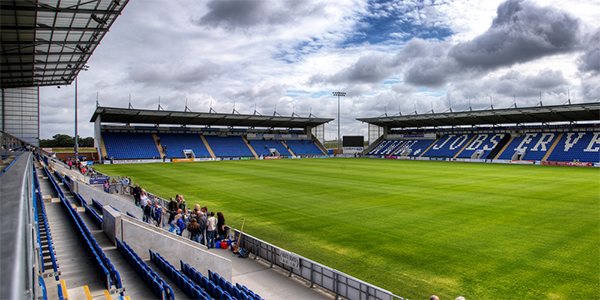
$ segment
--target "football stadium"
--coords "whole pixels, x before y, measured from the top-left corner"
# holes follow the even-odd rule
[[[88,121],[94,126],[94,152],[63,154],[39,147],[40,116],[39,87],[71,84],[129,1],[61,1],[53,6],[35,1],[7,1],[2,3],[2,123],[0,175],[1,216],[0,299],[342,299],[428,299],[432,295],[445,299],[597,299],[600,292],[600,102],[479,110],[357,118],[355,122],[368,125],[368,136],[346,136],[331,149],[325,148],[325,126],[337,119],[329,118],[252,114],[180,111],[96,106]]]

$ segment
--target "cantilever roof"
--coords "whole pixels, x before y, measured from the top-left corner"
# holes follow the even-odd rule
[[[543,123],[580,121],[600,121],[600,103],[587,103],[585,104],[579,104],[552,106],[487,110],[443,113],[419,114],[400,116],[368,118],[356,118],[360,121],[379,126],[391,128],[454,126],[485,125],[508,124]]]
[[[309,126],[313,127],[327,123],[335,119],[318,118],[312,117],[307,118],[301,117],[268,116],[256,115],[227,114],[219,113],[211,113],[172,111],[154,110],[128,109],[105,107],[97,107],[90,121],[95,122],[99,117],[101,123],[147,124],[166,124],[189,125],[216,126],[264,127],[269,128],[273,127],[282,128],[304,128]]]
[[[86,63],[104,36],[130,0],[96,0],[92,1],[70,0],[2,0],[0,9],[1,17],[1,61],[1,88],[10,88],[40,86],[49,86],[70,84],[81,70],[85,68]]]

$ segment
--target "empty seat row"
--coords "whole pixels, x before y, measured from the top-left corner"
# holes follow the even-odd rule
[[[71,219],[75,224],[81,237],[85,242],[85,244],[102,279],[106,288],[110,290],[112,286],[118,289],[123,288],[121,281],[120,275],[98,244],[76,210],[75,211],[69,202],[66,198],[63,201],[65,209],[69,212]]]
[[[376,146],[370,150],[367,154],[372,155],[392,155],[397,149],[399,147],[406,141],[402,140],[383,140]]]
[[[569,133],[564,133],[547,159],[549,161],[572,161],[576,160],[582,162],[600,162],[600,132],[567,132]]]
[[[159,157],[160,155],[152,134],[148,133],[117,133],[107,132],[102,134],[108,156],[117,159],[129,159],[152,158]]]
[[[226,137],[207,135],[205,138],[216,157],[251,157],[255,155],[252,152],[241,136],[224,136]]]
[[[197,270],[186,263],[180,260],[181,268],[182,272],[194,282],[206,291],[212,298],[217,299],[229,299],[227,300],[236,299],[242,299],[246,300],[251,299],[241,294],[240,290],[232,286],[232,284],[222,278],[222,282],[215,282],[204,276]],[[209,270],[209,276],[214,276],[210,274],[217,274],[213,273]]]
[[[157,137],[160,137],[160,144],[167,147],[167,152],[164,154],[168,157],[176,158],[179,157],[184,157],[183,150],[193,150],[195,156],[198,157],[211,157],[211,156],[204,142],[199,134],[166,133],[159,133]]]
[[[163,272],[188,296],[192,299],[207,300],[212,299],[208,293],[179,271],[165,259],[157,253],[156,253],[149,249],[149,253],[151,261]]]
[[[291,155],[291,154],[284,144],[283,142],[275,140],[249,140],[248,142],[255,151],[257,155],[270,156],[271,154],[269,150],[272,149],[276,149],[281,156],[287,156]]]
[[[34,194],[34,201],[36,202],[34,206],[36,223],[38,224],[37,231],[38,243],[42,246],[41,239],[41,235],[43,231],[45,238],[47,242],[46,246],[48,250],[47,254],[49,254],[52,265],[53,271],[58,275],[58,264],[56,258],[56,251],[55,251],[52,237],[51,232],[47,218],[46,210],[44,205],[38,178],[36,168],[33,168],[34,179],[34,183],[36,191]],[[43,273],[46,272],[44,263],[42,263],[41,268]],[[55,279],[58,280],[60,276],[55,276]],[[42,262],[44,261],[42,251]]]
[[[64,194],[52,176],[48,176],[53,186],[59,194],[59,196],[63,205],[75,226],[80,237],[84,240],[84,244],[98,272],[105,287],[110,290],[112,286],[118,289],[122,289],[122,285],[120,275],[114,266],[106,256],[96,241],[76,210],[72,207],[70,202],[64,195]],[[44,167],[47,174],[50,175],[50,172]]]
[[[115,238],[118,250],[124,257],[142,279],[152,290],[155,295],[161,300],[174,300],[175,298],[172,288],[151,268],[124,242],[122,242],[117,238]]]
[[[454,157],[462,149],[468,144],[475,135],[473,134],[446,134],[440,138],[437,142],[424,153],[423,156],[432,157],[448,157],[446,158]]]
[[[101,229],[103,220],[101,216],[94,210],[89,207],[85,202],[83,202],[83,206],[87,215],[91,218],[94,223]]]
[[[305,140],[284,140],[286,144],[293,153],[297,155],[323,155],[323,152],[313,141],[309,140],[303,141]]]
[[[92,202],[92,207],[96,210],[98,214],[102,214],[103,212],[103,205],[99,202],[91,198]]]
[[[221,289],[225,293],[229,293],[239,300],[263,300],[259,295],[254,293],[250,290],[244,286],[238,283],[234,286],[228,281],[222,277],[217,273],[208,270],[210,283],[214,283],[217,287],[217,294]]]

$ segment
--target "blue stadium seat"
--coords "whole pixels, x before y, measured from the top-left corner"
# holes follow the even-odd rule
[[[151,133],[122,133],[106,132],[102,134],[105,144],[108,157],[112,157],[115,159],[149,159],[159,157],[161,156]]]
[[[273,148],[277,150],[281,156],[290,156],[291,154],[282,142],[277,140],[248,140],[251,146],[258,155],[266,156],[270,156],[271,154],[268,150]]]
[[[446,134],[439,139],[423,156],[430,157],[443,157],[450,158],[455,156],[471,139],[475,135],[471,134]]]
[[[212,150],[216,157],[250,157],[254,156],[252,152],[241,136],[224,136],[204,135],[205,138]]]
[[[507,134],[503,133],[492,134],[485,133],[487,134],[477,134],[475,138],[469,144],[458,156],[460,158],[469,158],[478,151],[480,150],[484,151],[483,158],[493,150],[504,137]]]
[[[326,155],[315,143],[310,140],[305,141],[299,140],[286,140],[284,141],[293,153],[297,155]]]
[[[199,134],[168,133],[160,133],[156,135],[160,138],[161,145],[167,147],[167,157],[178,158],[185,157],[183,150],[193,150],[195,156],[200,158],[201,157],[205,157],[209,158],[211,156],[202,139]]]
[[[505,148],[504,152],[500,155],[499,159],[510,160],[517,151],[524,151],[525,155],[520,159],[525,160],[541,160],[550,148],[555,139],[558,135],[558,133],[547,132],[543,133],[539,132],[528,132],[518,137],[514,138],[510,144]]]
[[[570,161],[589,162],[600,162],[600,132],[568,132],[563,134],[563,135],[547,159],[547,161],[561,161],[566,162]]]

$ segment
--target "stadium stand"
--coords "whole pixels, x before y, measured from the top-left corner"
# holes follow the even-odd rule
[[[216,157],[253,157],[254,155],[250,149],[241,136],[222,136],[206,135],[205,138],[212,150]]]
[[[600,132],[569,132],[561,134],[562,136],[546,160],[550,161],[570,161],[593,162],[600,162]]]
[[[479,151],[481,151],[481,154],[479,158],[486,158],[491,152],[500,142],[506,135],[505,133],[489,134],[477,134],[475,138],[470,141],[470,142],[457,157],[462,158],[471,158]]]
[[[248,140],[251,146],[259,156],[272,156],[270,149],[276,149],[280,156],[290,156],[291,154],[284,144],[280,141],[272,140]]]
[[[172,289],[163,279],[159,277],[157,273],[144,262],[125,242],[121,242],[117,237],[116,239],[117,249],[124,257],[153,292],[160,300],[174,300],[174,294]]]
[[[473,134],[447,134],[440,138],[437,142],[424,153],[423,156],[432,157],[453,157],[467,145],[473,137]]]
[[[92,197],[92,207],[100,214],[102,214],[103,209],[103,205],[99,202],[95,200]]]
[[[407,141],[404,140],[383,140],[375,147],[370,151],[367,153],[370,155],[391,155],[402,145]]]
[[[250,300],[262,300],[262,298],[244,286],[238,283],[234,286],[233,284],[217,274],[217,273],[208,270],[208,277],[203,276],[200,272],[180,259],[181,272],[193,281],[198,287],[204,289],[213,299],[227,299]]]
[[[558,133],[550,132],[530,132],[514,138],[510,144],[505,149],[498,158],[505,160],[517,159],[524,160],[541,160],[549,149],[555,139],[558,135]]]
[[[167,157],[176,158],[180,158],[185,157],[184,150],[192,150],[195,157],[211,157],[211,156],[202,139],[198,134],[170,133],[160,133],[156,135],[160,138],[160,144],[167,147]]]
[[[119,272],[114,267],[110,260],[106,256],[98,244],[76,210],[71,204],[69,200],[65,197],[64,193],[56,181],[46,167],[43,167],[54,188],[58,193],[64,208],[68,213],[70,219],[77,229],[80,238],[84,241],[84,245],[90,256],[104,285],[105,288],[110,290],[113,286],[117,289],[123,289]]]
[[[156,253],[149,249],[150,258],[153,263],[174,282],[187,295],[192,299],[208,300],[212,298],[201,287],[185,276],[166,260],[160,254]],[[216,299],[230,299],[232,298],[215,298]]]
[[[34,183],[36,192],[34,194],[35,206],[34,204],[35,212],[35,220],[38,225],[37,230],[37,234],[38,242],[42,248],[42,262],[46,261],[43,256],[49,256],[55,276],[55,280],[59,280],[58,264],[56,258],[56,252],[54,246],[45,206],[43,201],[36,168],[33,168],[34,178]],[[41,265],[42,272],[45,273],[45,265],[43,262]],[[41,284],[43,284],[44,295],[46,292],[46,288],[42,278]]]
[[[294,140],[286,140],[284,141],[293,153],[297,155],[322,155],[324,154],[322,150],[314,143],[312,141]]]
[[[105,147],[106,145],[107,156],[116,159],[129,159],[156,158],[161,156],[153,137],[152,134],[146,133],[127,133],[105,132],[103,136]]]
[[[396,151],[397,155],[401,155],[405,151],[408,153],[407,156],[415,157],[417,156],[421,156],[425,150],[426,150],[436,141],[434,140],[408,140],[401,148]]]

